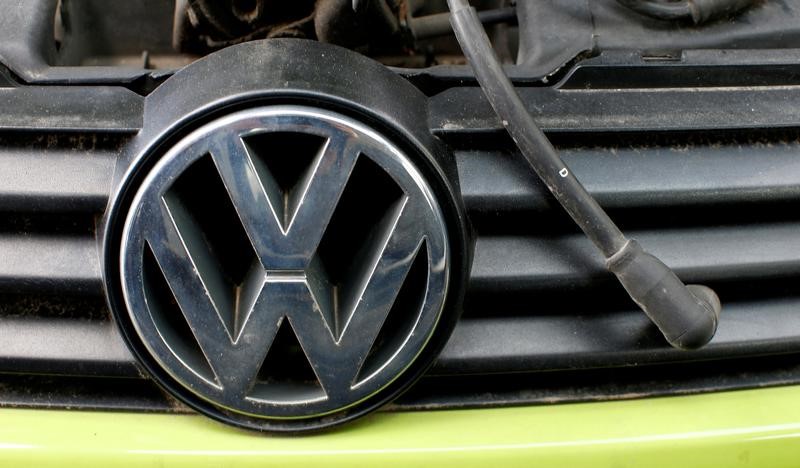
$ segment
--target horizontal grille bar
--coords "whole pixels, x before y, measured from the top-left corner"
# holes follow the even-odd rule
[[[93,294],[102,295],[103,287],[99,264],[98,247],[94,238],[85,236],[34,235],[26,234],[5,234],[0,235],[0,292]]]
[[[17,372],[64,375],[111,376],[139,376],[138,368],[113,323],[106,321],[95,321],[7,317],[0,320],[0,365],[0,372]]]
[[[451,374],[534,371],[641,365],[664,362],[726,358],[797,351],[800,347],[800,298],[793,297],[759,301],[726,304],[717,334],[711,343],[703,349],[689,352],[676,350],[667,346],[644,314],[637,310],[596,315],[591,309],[580,315],[565,315],[556,310],[550,315],[539,313],[535,316],[467,319],[461,321],[436,366],[435,373]]]
[[[667,362],[729,358],[796,351],[800,346],[800,297],[727,304],[717,335],[708,347],[690,353],[669,348],[641,311],[633,310],[598,315],[589,310],[585,314],[565,315],[557,311],[521,317],[465,318],[458,324],[452,338],[434,366],[432,374],[447,375],[553,370],[569,370],[616,366],[632,366]],[[24,372],[77,375],[138,375],[137,367],[114,325],[106,321],[43,319],[32,317],[13,317],[0,319],[0,372]]]
[[[59,137],[46,136],[15,138],[13,147],[0,136],[0,210],[18,212],[102,212],[108,200],[112,175],[117,154],[113,147],[98,142],[95,136]]]
[[[561,155],[570,168],[605,208],[623,208],[677,206],[723,203],[745,203],[796,200],[800,197],[800,143],[796,135],[784,135],[773,140],[744,142],[717,141],[696,143],[678,140],[674,147],[644,146],[623,146],[616,142],[610,147],[560,148]],[[462,191],[467,207],[472,210],[487,212],[506,210],[530,210],[541,211],[554,208],[554,202],[544,186],[529,170],[521,156],[512,152],[494,151],[461,151],[456,154]]]
[[[40,132],[49,130],[68,131],[83,131],[100,130],[111,132],[129,133],[138,131],[142,126],[144,98],[123,87],[87,87],[49,86],[47,87],[22,87],[0,88],[0,130],[23,130]]]
[[[607,208],[622,208],[795,200],[800,196],[800,141],[794,136],[788,135],[773,141],[735,142],[716,142],[705,144],[686,144],[676,147],[608,147],[560,148],[565,160],[594,196]],[[0,210],[37,211],[101,210],[106,205],[117,150],[110,144],[97,148],[90,135],[73,141],[63,141],[51,148],[47,137],[41,136],[25,142],[28,148],[10,147],[5,140],[0,151]],[[553,202],[540,182],[531,175],[518,155],[501,151],[459,151],[457,155],[460,181],[465,202],[470,210],[489,212],[501,210],[544,210],[554,208]]]
[[[800,98],[800,86],[775,86],[769,87],[725,88],[683,89],[674,88],[656,89],[588,89],[518,88],[520,96],[540,126],[545,130],[554,132],[629,131],[720,129],[782,128],[800,126],[800,108],[795,104]],[[504,131],[502,124],[489,105],[480,89],[476,87],[460,87],[447,90],[431,98],[431,129],[438,134],[471,134]]]
[[[628,231],[628,235],[638,241],[672,268],[685,281],[700,282],[711,281],[757,279],[800,274],[800,223],[782,223],[740,226],[670,229],[647,231]],[[479,291],[524,290],[563,287],[589,286],[598,280],[613,278],[605,269],[602,257],[584,236],[576,234],[555,237],[495,236],[480,237],[477,242],[471,278],[471,287]]]

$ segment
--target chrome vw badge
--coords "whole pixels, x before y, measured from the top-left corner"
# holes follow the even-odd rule
[[[449,255],[447,233],[441,209],[425,179],[399,147],[363,124],[333,112],[297,106],[270,106],[241,111],[208,123],[184,137],[161,158],[143,180],[131,204],[122,233],[120,258],[122,295],[134,329],[150,357],[179,387],[198,398],[193,405],[235,423],[259,428],[260,421],[334,420],[353,407],[384,392],[420,357],[441,316],[448,286]]]

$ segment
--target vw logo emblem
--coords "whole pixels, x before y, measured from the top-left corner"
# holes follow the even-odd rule
[[[119,262],[122,297],[135,333],[151,358],[183,392],[194,396],[193,405],[246,425],[339,417],[363,401],[380,397],[422,354],[441,317],[448,287],[450,255],[444,218],[433,192],[410,158],[396,145],[361,122],[331,111],[289,105],[254,108],[233,113],[205,124],[184,137],[155,163],[138,187],[124,221]]]

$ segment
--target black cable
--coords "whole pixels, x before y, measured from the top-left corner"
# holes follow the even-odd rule
[[[717,296],[711,289],[703,286],[686,287],[670,269],[655,257],[645,252],[635,241],[627,239],[606,213],[565,164],[545,135],[538,127],[505,73],[474,8],[470,7],[466,0],[447,0],[451,13],[451,22],[458,41],[474,71],[479,84],[491,105],[530,166],[575,222],[606,258],[606,266],[614,273],[633,299],[660,329],[671,345],[681,348],[696,348],[704,345],[712,338],[716,330],[720,306]]]
[[[502,119],[504,125],[533,168],[549,189],[579,226],[606,257],[614,256],[628,241],[606,213],[586,190],[561,159],[543,132],[538,128],[503,71],[488,38],[484,41],[475,40],[480,33],[471,28],[469,35],[471,47],[464,44],[465,39],[459,34],[459,29],[455,29],[456,35],[476,74],[480,84],[495,109]],[[460,4],[462,9],[470,9],[466,0],[449,0],[450,4]],[[479,21],[477,27],[485,38],[485,31]],[[451,6],[451,22],[455,20],[455,9]]]

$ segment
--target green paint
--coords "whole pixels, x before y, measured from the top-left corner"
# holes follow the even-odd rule
[[[800,466],[800,386],[676,397],[642,399],[626,401],[475,410],[380,413],[341,428],[321,434],[297,437],[278,437],[242,432],[194,415],[141,414],[75,411],[0,409],[0,463],[10,466],[252,466],[407,466],[412,465],[461,466],[466,464],[498,466],[619,467],[634,466],[661,467]]]

